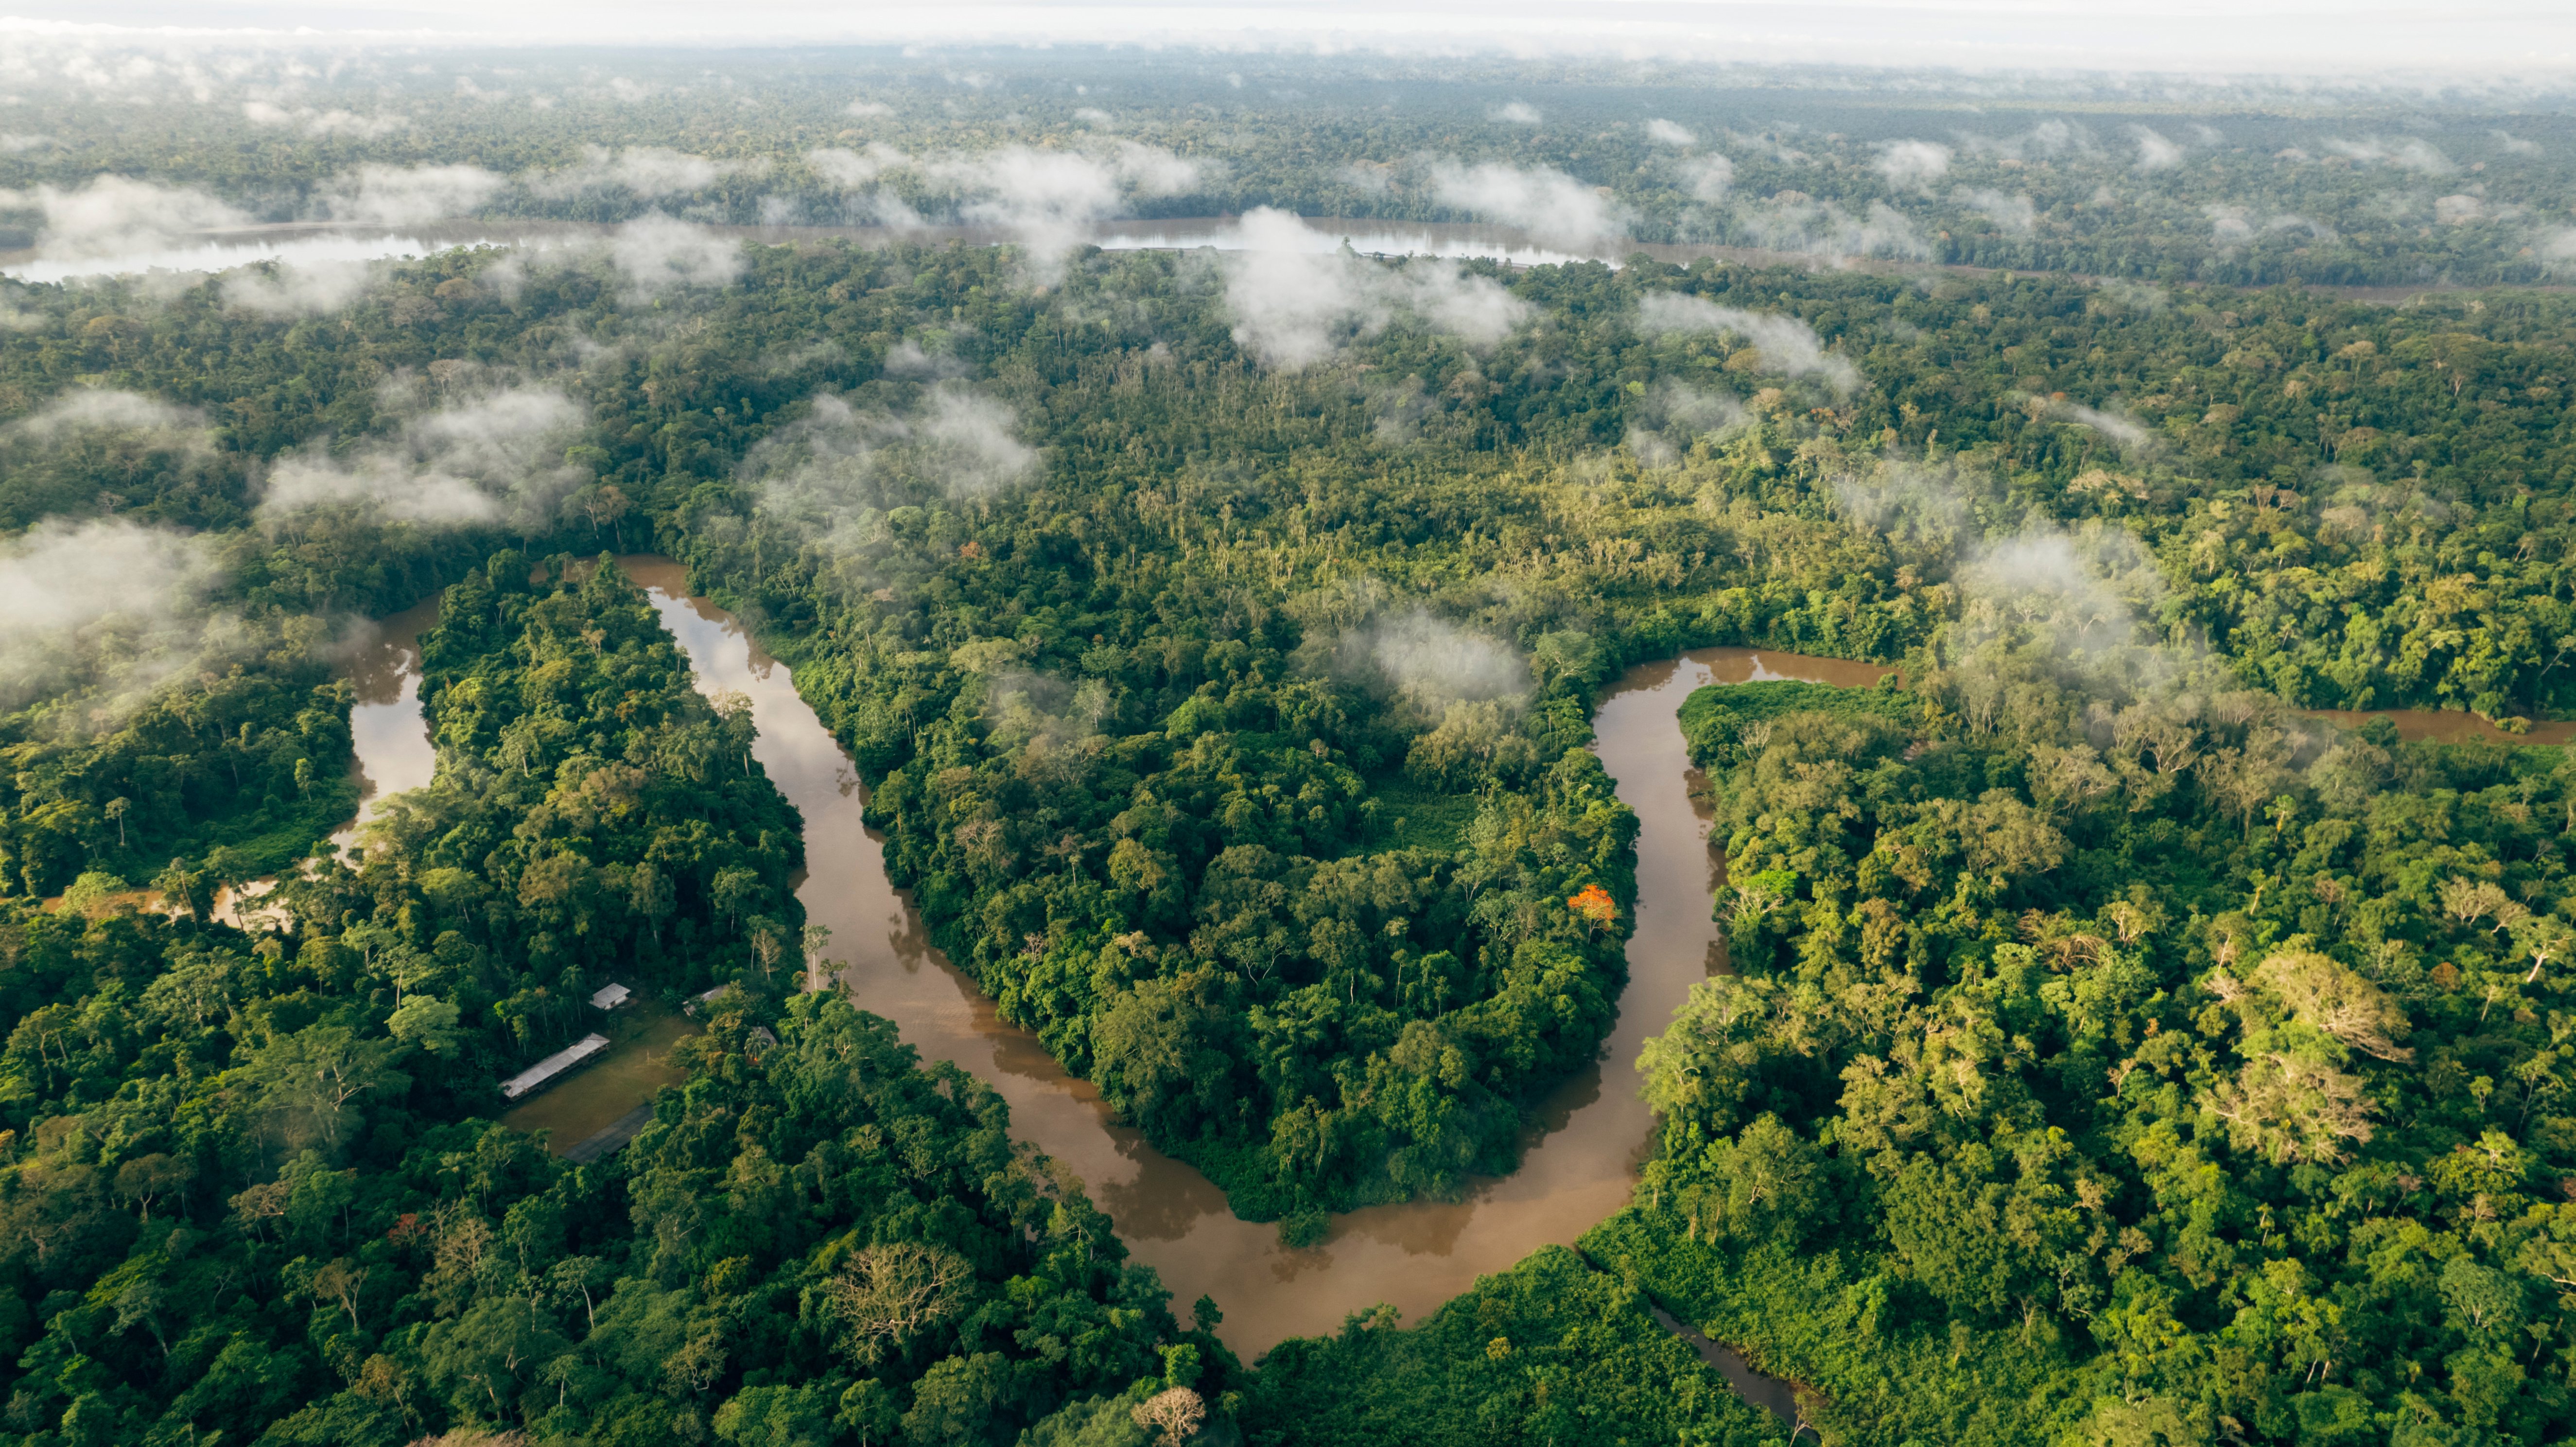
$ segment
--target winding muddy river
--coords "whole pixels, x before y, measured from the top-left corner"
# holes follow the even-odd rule
[[[1700,685],[1780,678],[1865,686],[1887,670],[1874,665],[1734,648],[1705,649],[1633,669],[1610,690],[1596,718],[1597,750],[1622,799],[1638,813],[1638,907],[1620,1016],[1597,1064],[1557,1088],[1535,1112],[1518,1172],[1474,1182],[1461,1200],[1369,1208],[1335,1218],[1326,1241],[1304,1250],[1282,1247],[1274,1226],[1238,1220],[1213,1184],[1112,1119],[1091,1085],[1065,1074],[1030,1035],[998,1020],[993,1004],[933,947],[907,897],[889,884],[855,768],[795,689],[788,669],[759,650],[731,615],[687,593],[683,566],[664,558],[621,559],[685,651],[705,692],[740,691],[752,700],[759,760],[805,818],[808,874],[799,892],[812,922],[831,928],[828,952],[858,1005],[893,1019],[925,1060],[950,1060],[991,1084],[1010,1102],[1014,1134],[1073,1169],[1140,1261],[1154,1266],[1179,1303],[1207,1293],[1224,1308],[1223,1338],[1249,1358],[1287,1337],[1336,1331],[1347,1314],[1384,1302],[1417,1321],[1485,1274],[1506,1269],[1543,1244],[1567,1243],[1624,1204],[1655,1131],[1634,1064],[1646,1037],[1662,1030],[1693,984],[1725,966],[1710,901],[1724,867],[1686,788],[1691,770],[1674,715]],[[388,622],[373,679],[361,681],[360,761],[378,796],[428,779],[412,637],[435,616],[430,604]],[[1714,1360],[1747,1396],[1767,1406],[1780,1391],[1716,1348]],[[623,1081],[610,1071],[593,1087],[578,1076],[558,1090],[579,1098]],[[2458,716],[2399,717],[2410,736]]]
[[[1722,959],[1709,899],[1721,865],[1683,785],[1689,767],[1674,715],[1691,690],[1709,682],[1790,676],[1839,683],[1872,682],[1883,669],[1837,661],[1715,649],[1635,670],[1615,691],[1598,718],[1602,759],[1641,821],[1638,917],[1620,1018],[1600,1062],[1550,1095],[1529,1134],[1521,1170],[1506,1178],[1477,1181],[1463,1200],[1370,1208],[1336,1218],[1325,1242],[1305,1250],[1282,1247],[1275,1226],[1238,1220],[1212,1182],[1112,1119],[1092,1086],[1065,1074],[1030,1035],[998,1020],[993,1004],[933,948],[907,898],[887,881],[878,840],[863,825],[864,794],[851,763],[794,688],[788,670],[759,651],[728,614],[687,594],[678,564],[634,559],[625,563],[686,649],[704,689],[747,693],[759,732],[755,754],[805,819],[809,879],[800,893],[811,920],[833,930],[829,949],[856,1004],[895,1020],[925,1059],[949,1059],[994,1085],[1011,1104],[1014,1131],[1075,1171],[1139,1260],[1154,1266],[1180,1303],[1208,1294],[1224,1308],[1223,1338],[1248,1357],[1287,1337],[1333,1332],[1348,1314],[1385,1301],[1416,1321],[1487,1273],[1507,1269],[1543,1243],[1568,1243],[1623,1204],[1654,1133],[1633,1064],[1645,1041]]]

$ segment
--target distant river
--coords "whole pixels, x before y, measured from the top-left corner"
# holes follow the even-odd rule
[[[112,255],[58,256],[35,250],[0,252],[0,274],[33,283],[150,272],[213,273],[270,261],[305,267],[347,265],[475,246],[568,247],[595,243],[616,230],[612,225],[572,222],[455,220],[403,227],[318,223],[283,223],[216,231]],[[1675,262],[1710,256],[1755,263],[1818,264],[1817,256],[1702,245],[1647,244],[1612,238],[1578,246],[1513,228],[1474,223],[1401,222],[1370,218],[1304,217],[1303,248],[1326,253],[1347,244],[1363,255],[1493,259],[1518,267],[1593,259],[1615,263],[1640,253]],[[868,247],[910,243],[994,245],[1022,239],[1010,230],[986,227],[718,226],[717,233],[770,244],[841,239]],[[1109,250],[1240,249],[1241,236],[1232,217],[1103,221],[1088,227],[1083,240]]]
[[[567,247],[594,245],[617,228],[603,223],[463,219],[402,226],[332,222],[275,223],[205,232],[111,255],[63,256],[36,249],[0,251],[0,275],[35,284],[155,272],[216,273],[267,261],[308,269],[345,267],[472,246]],[[1725,246],[1712,243],[1648,243],[1613,237],[1572,240],[1484,222],[1419,222],[1304,215],[1303,250],[1326,253],[1347,244],[1364,256],[1495,260],[1516,267],[1593,260],[1615,265],[1637,254],[1678,265],[1704,258],[1753,267],[1784,266],[1916,275],[1937,273],[1967,278],[2048,274],[1918,260]],[[871,248],[908,243],[998,245],[1028,239],[1011,229],[958,226],[727,226],[707,228],[720,234],[773,245],[839,239]],[[1243,242],[1234,217],[1105,220],[1086,227],[1080,239],[1108,250],[1240,250]],[[2308,286],[2309,293],[2396,304],[2427,293],[2481,288],[2429,284],[2385,287]],[[2519,286],[2516,291],[2566,291],[2563,286]],[[2103,279],[2067,273],[2069,279],[2090,283]]]

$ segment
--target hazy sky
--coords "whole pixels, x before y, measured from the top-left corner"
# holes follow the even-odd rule
[[[1308,49],[1344,46],[1685,58],[1949,65],[2272,71],[2402,70],[2527,76],[2576,70],[2576,0],[2469,0],[2465,3],[2396,5],[2315,0],[2184,0],[1811,0],[1794,4],[1704,0],[1385,0],[1221,0],[1217,3],[1050,3],[1046,0],[942,0],[936,4],[799,0],[457,0],[441,5],[409,0],[0,0],[8,28],[103,32],[126,26],[192,31],[432,32],[461,39],[608,43],[768,44],[785,41],[1040,42],[1116,41]]]

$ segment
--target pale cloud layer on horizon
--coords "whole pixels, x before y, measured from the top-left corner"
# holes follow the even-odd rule
[[[456,0],[434,13],[384,0],[255,4],[242,0],[22,0],[7,27],[23,33],[113,37],[118,28],[149,29],[158,45],[228,37],[332,46],[371,36],[406,45],[443,37],[488,43],[596,43],[605,34],[625,45],[957,41],[1033,46],[1109,42],[1308,52],[1324,47],[1445,54],[1653,56],[1658,59],[1992,68],[2078,66],[2104,69],[2307,74],[2370,70],[2564,74],[2576,68],[2576,10],[2533,3],[2477,3],[2358,15],[2337,0],[2281,0],[2257,10],[2130,1],[2012,5],[1990,0],[1920,0],[1900,6],[1844,0],[1797,4],[1605,0],[1582,7],[1441,0],[1202,3],[1180,10],[1120,4],[998,3],[854,9],[817,0],[745,0],[715,13],[692,0],[568,0],[542,7]]]

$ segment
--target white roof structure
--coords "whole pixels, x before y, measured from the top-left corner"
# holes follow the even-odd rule
[[[592,1007],[604,1010],[614,1010],[633,996],[631,990],[622,984],[610,983],[589,997],[589,1003]]]
[[[501,1088],[506,1099],[516,1100],[531,1094],[577,1066],[609,1050],[610,1042],[606,1036],[594,1033],[570,1046],[547,1057],[504,1082]]]

